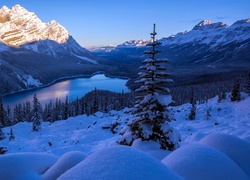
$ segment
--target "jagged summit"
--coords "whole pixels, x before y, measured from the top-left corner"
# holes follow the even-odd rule
[[[120,45],[118,46],[127,46],[125,47],[133,46],[131,47],[145,46],[147,43],[148,45],[148,40],[147,40],[141,39],[143,40],[133,40],[127,41]]]
[[[228,26],[225,24],[227,23],[221,22],[214,23],[210,20],[204,20],[202,21],[196,25],[194,26],[193,30],[201,30],[205,28],[216,28]]]
[[[204,20],[200,22],[197,26],[202,26],[209,25],[213,24],[211,20]]]
[[[36,14],[27,10],[18,4],[10,8],[3,6],[0,10],[0,40],[5,44],[11,46],[19,46],[24,44],[48,39],[55,41],[60,44],[65,43],[69,38],[69,34],[65,28],[53,20],[47,23],[43,23],[36,15]]]

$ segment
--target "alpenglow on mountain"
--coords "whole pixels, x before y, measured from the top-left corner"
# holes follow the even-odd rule
[[[0,43],[10,47],[19,48],[23,48],[48,55],[49,55],[55,58],[62,58],[69,55],[87,62],[96,64],[97,62],[91,60],[91,54],[87,50],[82,47],[71,37],[66,29],[54,20],[47,23],[42,22],[34,12],[30,12],[21,6],[17,4],[11,8],[4,6],[0,9]],[[0,48],[1,50],[6,48]]]
[[[0,19],[1,27],[0,32],[1,40],[6,44],[12,46],[19,46],[28,43],[36,41],[45,40],[47,39],[56,41],[58,43],[65,43],[69,39],[69,35],[66,29],[59,24],[53,20],[47,23],[43,23],[36,15],[35,13],[27,11],[27,10],[19,5],[16,5],[10,9],[4,5],[0,10]]]

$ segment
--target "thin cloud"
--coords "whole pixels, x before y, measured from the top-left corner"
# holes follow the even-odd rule
[[[220,20],[224,19],[228,19],[230,17],[217,16],[216,19]]]

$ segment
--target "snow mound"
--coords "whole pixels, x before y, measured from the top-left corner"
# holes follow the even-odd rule
[[[47,170],[45,174],[42,175],[42,179],[45,180],[56,179],[62,174],[83,160],[87,157],[85,153],[78,151],[70,151],[72,152],[65,153],[51,168]]]
[[[25,180],[30,179],[40,179],[40,174],[42,174],[56,162],[58,158],[55,156],[42,153],[16,153],[12,154],[8,154],[0,156],[0,179],[6,179],[4,180],[11,179]]]
[[[195,180],[212,180],[210,179],[217,180],[225,179],[229,180],[233,180],[237,179],[246,180],[248,179],[247,175],[241,170],[237,164],[225,155],[219,151],[209,146],[201,144],[192,144],[181,147],[170,154],[161,161],[168,167],[186,179]]]
[[[159,161],[151,156],[139,150],[130,147],[124,146],[120,146],[116,145],[116,146],[107,147],[94,153],[89,156],[83,161],[59,177],[59,180],[68,179],[79,179],[80,177],[83,179],[145,179],[158,179],[156,180],[170,179],[176,180],[178,179],[183,179],[165,166]]]
[[[242,168],[242,169],[249,177],[250,179],[250,144],[245,141],[233,136],[228,135],[220,133],[213,133],[209,135],[200,140],[200,143],[205,144],[217,149],[228,156],[230,158]]]

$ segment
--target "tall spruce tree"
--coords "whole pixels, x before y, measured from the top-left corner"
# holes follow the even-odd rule
[[[6,111],[5,113],[3,102],[2,95],[0,95],[0,127],[5,127],[6,125]]]
[[[91,114],[93,114],[97,112],[98,110],[99,112],[99,105],[97,91],[96,87],[95,87],[93,95],[93,101],[91,109]]]
[[[4,135],[4,131],[3,133],[1,126],[0,128],[0,140],[6,139],[6,136]]]
[[[10,128],[10,132],[9,139],[10,141],[15,139],[15,138],[12,127]]]
[[[33,98],[33,103],[32,116],[33,114],[32,119],[33,124],[32,129],[34,131],[39,131],[41,128],[42,115],[42,111],[41,106],[36,95],[36,93]]]
[[[231,101],[240,101],[241,99],[240,87],[241,83],[241,79],[238,77],[237,77],[234,82],[233,89],[231,93]]]
[[[63,112],[63,118],[64,120],[68,119],[69,115],[69,104],[68,95],[66,95],[64,107]]]
[[[196,101],[194,95],[194,88],[192,85],[191,92],[190,103],[192,106],[190,110],[190,114],[189,112],[188,117],[190,120],[194,120],[196,116]]]
[[[249,68],[247,76],[245,88],[245,92],[248,93],[249,97],[250,95],[250,68]]]
[[[172,121],[171,112],[167,107],[172,101],[170,90],[165,86],[168,84],[173,82],[172,79],[169,79],[170,75],[166,71],[166,67],[162,64],[169,61],[165,59],[157,59],[155,55],[161,51],[156,50],[156,46],[161,44],[158,42],[156,42],[155,35],[157,34],[155,31],[155,23],[154,26],[153,33],[150,34],[152,39],[153,40],[146,45],[151,47],[151,50],[144,51],[144,54],[150,55],[150,58],[146,59],[142,62],[142,66],[138,68],[140,72],[138,73],[139,79],[135,83],[141,84],[140,88],[136,89],[136,93],[138,94],[135,98],[135,104],[132,113],[134,114],[134,118],[128,122],[127,126],[121,132],[122,136],[118,143],[126,145],[132,145],[133,141],[137,139],[141,139],[143,141],[148,141],[152,140],[158,142],[163,150],[164,149],[173,150],[177,148],[180,137],[179,133],[168,124],[168,122]]]

